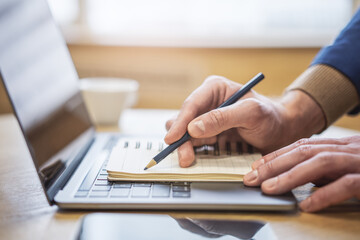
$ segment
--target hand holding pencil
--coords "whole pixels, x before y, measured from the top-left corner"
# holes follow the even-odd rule
[[[187,167],[191,165],[195,159],[194,146],[210,145],[217,142],[222,143],[229,141],[241,141],[251,145],[263,154],[269,153],[287,145],[303,137],[308,137],[313,134],[312,130],[309,126],[312,120],[299,117],[297,113],[305,111],[307,105],[312,112],[313,100],[306,94],[301,91],[285,91],[281,98],[271,99],[251,90],[240,99],[231,105],[223,108],[216,109],[242,87],[242,85],[220,76],[210,76],[186,99],[177,117],[168,121],[166,125],[168,132],[165,138],[165,142],[169,145],[177,141],[187,132],[192,138],[177,148],[180,167]],[[271,85],[271,79],[266,82]],[[277,89],[275,85],[272,89]]]
[[[233,104],[247,93],[253,87],[263,79],[264,79],[264,75],[261,73],[259,73],[246,84],[244,85],[232,95],[217,107],[217,109],[223,108],[229,106]],[[172,152],[185,143],[185,142],[189,141],[191,137],[188,131],[186,131],[184,135],[178,140],[170,145],[152,159],[149,163],[144,169],[145,170],[152,167],[157,164]],[[201,125],[200,128],[202,127]]]
[[[216,109],[219,106],[243,86],[242,85],[220,76],[210,76],[186,99],[177,117],[168,121],[166,125],[168,132],[165,138],[165,142],[170,145],[178,140],[188,131],[192,138],[177,149],[179,157],[179,163],[181,167],[187,167],[191,165],[195,159],[193,147],[218,142],[236,139],[252,145],[262,153],[268,153],[277,149],[293,141],[292,136],[284,134],[286,127],[291,126],[288,115],[289,113],[284,109],[285,100],[292,97],[291,94],[286,93],[284,97],[284,102],[280,102],[261,95],[252,90],[243,97],[233,104],[227,107]]]

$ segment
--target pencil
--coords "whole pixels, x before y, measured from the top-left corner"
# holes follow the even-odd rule
[[[154,157],[147,165],[144,169],[145,170],[146,170],[154,166],[164,159],[166,157],[180,146],[186,142],[191,138],[190,134],[186,131],[186,133],[177,141],[171,144],[166,148]],[[264,79],[264,75],[261,73],[259,73],[244,85],[234,94],[222,104],[217,108],[217,109],[228,106],[234,103],[239,99],[245,95],[249,90],[262,80]]]

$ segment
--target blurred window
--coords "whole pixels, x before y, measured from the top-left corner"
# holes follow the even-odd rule
[[[349,20],[354,11],[354,1],[346,0],[300,0],[294,1],[282,0],[147,0],[48,0],[55,18],[63,28],[66,38],[70,41],[88,41],[106,44],[154,46],[181,46],[204,47],[316,47],[330,43],[333,39]]]

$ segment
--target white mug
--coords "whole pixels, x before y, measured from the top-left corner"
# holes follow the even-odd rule
[[[97,125],[118,125],[119,120],[122,111],[126,108],[130,108],[136,104],[139,85],[137,81],[129,79],[98,77],[94,77],[92,78],[86,78],[80,79],[80,88],[88,111],[93,122]]]

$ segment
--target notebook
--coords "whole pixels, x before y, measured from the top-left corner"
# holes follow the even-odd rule
[[[250,154],[239,151],[231,151],[229,148],[224,150],[218,148],[218,144],[210,146],[205,146],[196,149],[196,160],[192,166],[185,168],[179,167],[177,151],[175,151],[155,166],[145,171],[144,168],[150,160],[166,146],[162,141],[158,140],[144,139],[140,140],[130,139],[123,139],[114,148],[107,164],[108,180],[115,181],[148,181],[155,182],[159,181],[200,182],[241,182],[244,175],[250,171],[252,162],[260,158],[262,154],[254,153]]]

